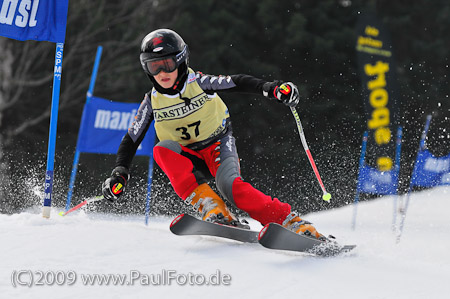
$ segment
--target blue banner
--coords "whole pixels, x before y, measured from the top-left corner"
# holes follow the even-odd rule
[[[121,141],[123,137],[132,123],[140,105],[139,103],[126,103],[116,102],[96,97],[92,97],[87,100],[84,109],[82,122],[80,128],[80,135],[78,149],[81,152],[107,154],[116,154]],[[154,129],[149,129],[143,141],[138,148],[136,155],[141,155],[152,156],[154,141]]]
[[[425,149],[426,150],[421,150],[418,154],[411,181],[411,186],[432,187],[442,185],[450,185],[450,153],[446,156],[442,157],[435,157],[430,151]]]
[[[68,6],[68,0],[0,0],[0,36],[4,36],[10,38],[23,41],[27,40],[48,41],[58,43],[64,43],[65,38]]]
[[[400,165],[401,144],[402,140],[403,131],[400,125],[397,130],[395,157],[395,164],[391,171],[382,171],[365,163],[365,153],[368,141],[368,132],[366,131],[363,138],[363,142],[361,154],[358,178],[357,193],[361,192],[364,193],[386,195],[392,195],[397,194]]]
[[[386,195],[392,195],[397,194],[398,182],[398,171],[394,170],[382,172],[375,168],[365,165],[360,168],[359,173],[360,189],[359,191],[364,193]]]

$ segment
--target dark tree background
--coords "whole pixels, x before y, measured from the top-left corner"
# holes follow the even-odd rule
[[[355,27],[358,14],[367,9],[374,10],[392,36],[401,100],[401,122],[404,127],[400,192],[404,193],[407,189],[421,131],[427,114],[434,113],[427,144],[435,155],[446,155],[450,150],[450,104],[449,95],[450,3],[444,0],[426,1],[301,0],[297,1],[256,0],[246,1],[231,0],[161,1],[87,1],[70,1],[62,83],[62,105],[59,117],[56,166],[55,205],[64,206],[79,124],[97,45],[102,45],[104,50],[94,95],[117,101],[139,102],[151,85],[139,65],[139,47],[141,39],[150,31],[164,27],[176,30],[188,44],[191,52],[190,65],[193,69],[212,74],[230,74],[245,73],[269,80],[279,79],[293,81],[299,86],[301,98],[298,108],[308,143],[327,189],[333,196],[332,205],[322,202],[320,189],[303,150],[293,118],[288,108],[260,96],[244,94],[225,94],[221,96],[230,109],[244,178],[262,191],[292,204],[294,208],[304,213],[352,203],[354,196],[361,139],[365,126],[365,119],[358,75],[356,70]],[[15,65],[19,66],[28,61],[24,52],[41,47],[39,57],[34,60],[41,67],[28,69],[28,73],[14,73],[11,85],[0,87],[6,102],[19,92],[18,78],[23,82],[40,81],[32,86],[21,87],[20,101],[4,110],[0,104],[3,172],[3,184],[0,211],[10,213],[38,204],[44,178],[46,154],[54,45],[49,43],[19,42],[0,38],[11,50]],[[101,182],[108,176],[114,163],[114,156],[82,155],[73,202],[79,202],[85,197],[99,194]],[[148,159],[137,157],[132,169],[133,176],[124,201],[111,206],[101,203],[94,207],[101,211],[143,213],[144,207]],[[155,167],[152,204],[152,213],[173,214],[185,209],[181,201],[177,199],[168,181],[159,168]],[[16,130],[30,122],[22,131]]]

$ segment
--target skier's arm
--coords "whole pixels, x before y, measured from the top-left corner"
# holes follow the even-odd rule
[[[138,138],[136,142],[134,141],[133,140],[129,133],[127,132],[120,143],[116,158],[116,162],[115,167],[117,167],[121,166],[127,168],[125,169],[129,169],[131,164],[132,160],[134,157],[138,148],[144,137],[146,132],[148,129],[149,125],[147,125],[142,135]]]
[[[153,116],[150,97],[147,93],[139,108],[134,121],[128,131],[123,138],[120,145],[117,153],[116,162],[116,167],[120,166],[129,169],[132,161],[140,144],[145,136],[146,133],[150,125],[153,120]]]
[[[130,177],[129,172],[129,168],[138,148],[144,137],[153,119],[151,104],[149,96],[146,95],[136,115],[135,120],[130,128],[123,138],[119,147],[117,154],[115,167],[112,172],[110,178],[106,179],[102,186],[102,193],[105,199],[111,202],[118,199],[122,194]]]
[[[268,98],[275,99],[289,106],[293,106],[297,105],[299,99],[298,94],[298,89],[293,83],[289,82],[283,83],[283,81],[277,81],[269,82],[249,75],[241,74],[226,76],[221,76],[207,75],[197,71],[197,81],[200,86],[206,93],[223,92],[241,92],[246,93],[261,94]]]
[[[249,93],[262,94],[263,90],[263,85],[268,82],[266,81],[249,75],[241,74],[226,76],[218,75],[220,76],[210,75],[204,74],[200,72],[197,72],[197,81],[201,88],[206,92],[242,92]]]

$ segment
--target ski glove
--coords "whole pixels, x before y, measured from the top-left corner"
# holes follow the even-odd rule
[[[295,107],[299,102],[299,94],[297,86],[291,82],[286,82],[282,83],[278,81],[274,82],[269,82],[264,84],[263,89],[263,95],[270,98],[274,98],[288,106]]]
[[[122,166],[118,166],[113,170],[110,178],[106,179],[102,186],[102,193],[104,198],[110,202],[116,201],[122,194],[125,190],[125,188],[130,177],[128,169]]]

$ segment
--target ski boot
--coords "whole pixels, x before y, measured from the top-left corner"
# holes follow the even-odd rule
[[[298,234],[316,238],[317,239],[323,241],[327,241],[327,238],[318,232],[317,231],[314,226],[310,225],[313,224],[300,218],[296,212],[291,212],[282,223],[282,226]]]
[[[215,223],[249,229],[249,226],[244,223],[240,222],[235,215],[233,215],[226,205],[224,201],[214,192],[208,184],[205,183],[200,185],[185,199],[185,203],[193,206],[195,210],[201,213],[203,221],[211,222]]]

